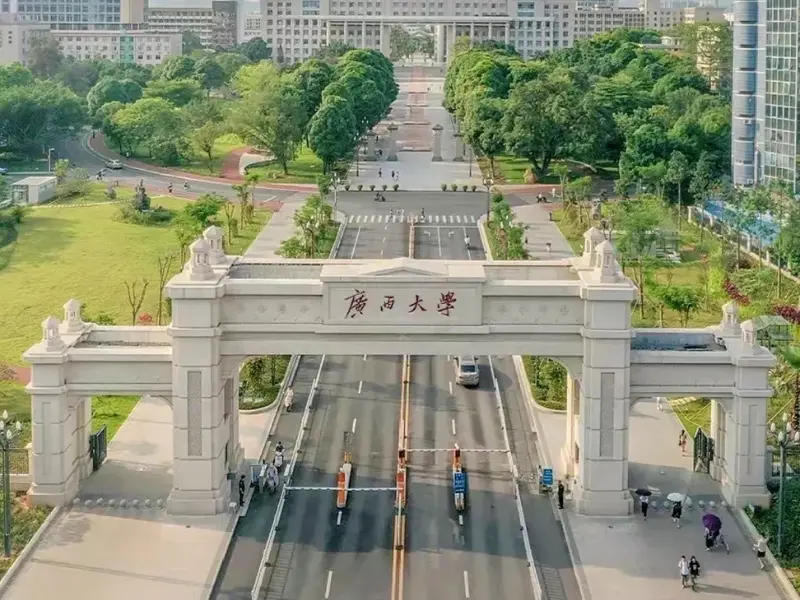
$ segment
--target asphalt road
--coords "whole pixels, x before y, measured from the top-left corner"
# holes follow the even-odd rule
[[[121,185],[135,186],[143,179],[145,187],[155,193],[166,194],[167,185],[172,181],[175,192],[183,194],[182,186],[184,181],[188,180],[190,185],[189,194],[217,193],[230,198],[235,197],[235,193],[231,187],[231,183],[217,183],[204,181],[197,179],[185,179],[178,175],[173,176],[141,171],[126,165],[123,169],[112,171],[107,171],[106,180],[119,180]],[[59,158],[65,158],[78,167],[86,169],[93,178],[99,170],[105,167],[105,160],[98,157],[86,147],[86,141],[82,135],[80,138],[62,141],[56,144],[56,148]],[[256,189],[256,201],[281,200],[295,194],[293,191],[270,189]]]
[[[297,489],[289,493],[276,540],[275,567],[268,573],[262,593],[264,599],[318,600],[322,598],[340,599],[386,600],[391,586],[391,569],[394,492],[359,492],[350,494],[347,507],[340,512],[335,505],[335,492]],[[292,487],[335,487],[337,473],[341,465],[345,432],[352,434],[353,477],[350,485],[360,488],[394,486],[401,387],[401,357],[326,356],[309,426],[292,482]],[[392,258],[406,255],[408,250],[408,224],[375,224],[347,227],[338,254],[339,258]]]

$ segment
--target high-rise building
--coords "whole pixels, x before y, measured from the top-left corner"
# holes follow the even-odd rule
[[[197,35],[206,47],[229,47],[242,42],[244,26],[243,4],[241,0],[187,0],[179,5],[172,2],[167,4],[156,0],[151,0],[148,12],[147,29],[167,33],[179,33],[191,31]]]
[[[800,43],[798,36],[798,20],[800,16],[800,0],[736,0],[733,5],[734,19],[734,33],[732,127],[732,167],[734,184],[747,186],[775,181],[791,182],[797,192],[798,172],[798,55]]]

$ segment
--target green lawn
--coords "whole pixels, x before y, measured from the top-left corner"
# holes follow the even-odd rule
[[[495,158],[494,163],[494,179],[497,184],[525,184],[525,171],[532,167],[527,159],[508,155],[502,155]],[[572,178],[590,175],[599,179],[610,180],[616,179],[618,175],[618,168],[616,164],[606,162],[602,162],[595,165],[596,173],[582,164],[570,161],[566,161],[569,166]],[[541,184],[560,184],[559,178],[552,173],[552,167],[564,161],[554,161],[550,167],[550,172],[542,179],[535,181]],[[484,175],[490,175],[489,160],[479,157],[478,162]]]
[[[262,182],[301,183],[316,183],[318,176],[322,174],[323,170],[323,165],[321,160],[307,147],[303,146],[298,153],[297,157],[289,163],[288,169],[289,173],[284,175],[283,169],[279,164],[272,162],[265,165],[257,166],[248,169],[248,173],[254,173],[260,176]]]
[[[81,301],[89,313],[105,312],[111,315],[119,325],[129,324],[130,318],[124,282],[148,278],[151,282],[141,311],[155,314],[157,299],[157,258],[167,254],[177,255],[179,248],[176,236],[170,226],[147,227],[119,222],[112,219],[116,209],[112,204],[100,206],[43,208],[31,211],[22,225],[17,240],[0,250],[0,273],[0,287],[3,291],[4,305],[0,315],[0,363],[21,364],[21,354],[41,337],[40,324],[50,314],[63,319],[63,304],[72,297]],[[257,210],[255,223],[245,228],[229,247],[231,253],[241,253],[263,227],[271,213]],[[154,197],[152,203],[179,211],[186,201],[168,197]],[[175,260],[173,266],[174,273],[181,267]]]
[[[174,167],[183,171],[209,176],[222,176],[222,167],[225,159],[232,151],[247,146],[236,134],[226,134],[216,140],[212,153],[211,169],[208,162],[207,156],[193,145],[190,145],[190,155],[185,161]],[[161,166],[158,162],[150,158],[149,151],[145,145],[134,148],[131,158]]]
[[[277,355],[274,357],[275,363],[274,367],[275,373],[275,384],[272,383],[272,375],[269,363],[260,382],[255,382],[251,384],[248,377],[243,372],[241,383],[244,388],[243,396],[239,403],[240,408],[246,410],[253,410],[271,405],[276,399],[289,365],[291,355]]]

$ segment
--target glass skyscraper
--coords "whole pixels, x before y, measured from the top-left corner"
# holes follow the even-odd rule
[[[746,186],[777,181],[791,182],[798,191],[798,63],[800,0],[738,0],[733,3],[734,21],[734,77],[732,111],[732,164],[734,184]]]

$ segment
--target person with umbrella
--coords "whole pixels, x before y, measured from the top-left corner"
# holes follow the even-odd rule
[[[684,500],[684,495],[679,493],[670,493],[667,498],[669,501],[673,503],[671,515],[673,522],[677,524],[677,528],[681,527],[680,521],[682,516],[682,504]]]
[[[640,504],[640,508],[644,518],[644,521],[647,521],[647,518],[649,506],[649,497],[653,494],[650,490],[642,488],[638,488],[635,492],[639,498]]]
[[[716,514],[708,513],[703,515],[702,522],[705,529],[706,550],[710,551],[719,543],[725,546],[727,552],[729,553],[729,547],[725,541],[721,531],[721,520]]]

